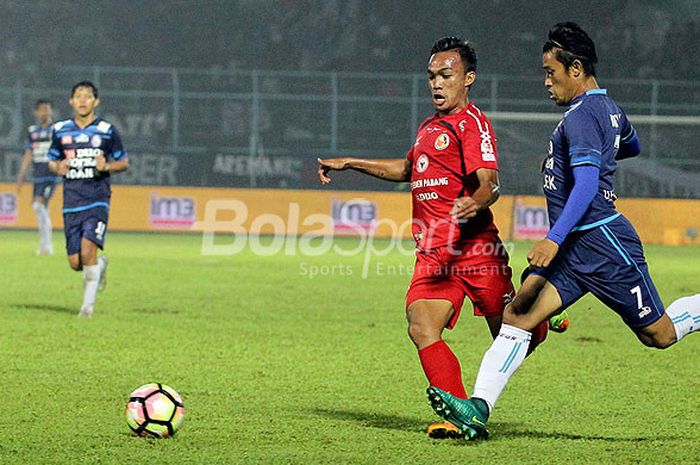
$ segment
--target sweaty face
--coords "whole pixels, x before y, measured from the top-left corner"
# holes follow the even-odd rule
[[[568,105],[571,100],[576,96],[575,93],[578,84],[561,62],[556,59],[556,49],[543,53],[543,68],[545,76],[544,84],[548,91],[550,99],[560,106]]]
[[[474,82],[476,74],[472,71],[466,72],[458,51],[446,51],[436,53],[430,57],[427,70],[429,89],[431,93],[433,106],[438,113],[443,115],[456,113],[466,106],[468,91],[467,86]]]
[[[91,114],[99,104],[99,99],[95,97],[92,88],[88,87],[78,87],[69,101],[70,105],[78,116],[84,117]]]

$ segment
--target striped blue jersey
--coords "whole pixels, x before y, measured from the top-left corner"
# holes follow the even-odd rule
[[[51,145],[51,139],[52,127],[43,127],[39,125],[32,125],[28,127],[24,146],[25,150],[30,150],[32,158],[32,171],[34,183],[40,183],[54,181],[57,177],[48,169],[48,152]]]
[[[95,168],[97,158],[102,154],[107,161],[120,160],[127,156],[118,132],[114,126],[106,121],[98,118],[82,129],[71,119],[58,122],[53,125],[52,143],[48,155],[50,160],[59,161],[67,158],[70,167],[64,178],[63,201],[63,213],[80,211],[95,207],[103,207],[108,208],[111,194],[109,173],[99,171]]]
[[[611,220],[618,215],[614,203],[615,198],[614,185],[617,164],[616,155],[621,144],[628,144],[638,136],[621,107],[608,96],[606,89],[592,89],[572,100],[563,118],[554,130],[550,139],[549,152],[543,166],[544,184],[544,193],[546,197],[550,226],[554,225],[562,212],[574,185],[573,167],[584,165],[593,165],[600,169],[598,191],[587,211],[572,231],[586,230]]]

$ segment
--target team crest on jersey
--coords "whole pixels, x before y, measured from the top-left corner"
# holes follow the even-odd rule
[[[446,149],[449,145],[450,143],[450,139],[448,135],[449,134],[443,133],[436,138],[435,143],[434,145],[437,150],[442,150]]]
[[[75,158],[76,153],[74,149],[69,149],[71,150],[64,150],[64,154],[67,159],[70,159]]]
[[[73,143],[73,139],[71,135],[66,135],[61,137],[61,144],[64,145],[68,145]]]
[[[90,140],[90,143],[92,147],[96,148],[100,147],[102,140],[100,136],[96,134],[95,135],[94,134]]]
[[[37,133],[32,133],[31,136],[32,139],[35,140],[39,137],[39,134]]]
[[[76,143],[86,143],[89,141],[89,137],[87,134],[83,133],[81,133],[75,138]]]
[[[417,160],[416,163],[416,170],[420,173],[421,173],[425,172],[428,167],[429,163],[429,160],[426,154],[421,154]]]
[[[111,126],[111,124],[110,124],[105,121],[100,121],[97,126],[97,129],[102,132],[105,133],[106,133],[110,130]]]

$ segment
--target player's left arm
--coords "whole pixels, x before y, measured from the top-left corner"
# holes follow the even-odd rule
[[[109,160],[103,155],[98,156],[96,160],[96,169],[101,172],[105,172],[114,173],[126,171],[129,167],[129,157],[123,146],[120,135],[116,128],[112,126],[111,131],[111,143],[108,151],[111,155]]]
[[[499,187],[496,139],[491,123],[482,115],[471,114],[458,124],[462,149],[463,165],[466,169],[465,175],[475,174],[478,181],[478,187],[471,195],[455,199],[451,214],[454,219],[465,220],[476,216],[479,211],[489,208],[499,198]]]
[[[572,170],[574,183],[561,214],[545,238],[534,245],[527,257],[531,266],[538,267],[548,267],[555,257],[561,245],[589,208],[599,189],[599,180],[602,152],[602,135],[598,130],[590,129],[600,127],[592,114],[584,111],[577,111],[564,120],[564,126],[569,143],[569,164]]]
[[[113,173],[125,171],[129,168],[129,162],[128,155],[118,160],[111,161],[107,161],[104,155],[100,155],[96,161],[96,170],[103,172],[108,172]]]
[[[625,117],[623,120],[623,128],[620,137],[620,145],[616,155],[616,160],[621,160],[635,157],[641,153],[641,145],[635,129]]]
[[[476,216],[479,211],[489,208],[499,197],[499,187],[498,170],[487,168],[480,168],[475,171],[479,185],[471,196],[462,197],[455,200],[453,209],[451,212],[452,217],[456,219],[468,219]]]
[[[528,260],[531,266],[540,267],[547,267],[557,254],[560,246],[575,226],[585,214],[598,191],[600,170],[597,166],[586,164],[573,167],[574,185],[560,216],[545,238],[534,245],[528,255]]]

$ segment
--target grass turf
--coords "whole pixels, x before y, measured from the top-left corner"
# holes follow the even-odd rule
[[[56,234],[57,256],[33,257],[37,233],[0,231],[0,390],[3,402],[0,417],[0,464],[15,463],[208,463],[520,463],[696,463],[700,454],[700,424],[697,394],[700,387],[700,337],[693,336],[664,352],[644,348],[614,314],[589,296],[572,307],[572,327],[563,335],[551,334],[545,344],[525,363],[506,390],[490,422],[491,440],[474,444],[429,440],[423,430],[435,419],[424,394],[426,382],[405,329],[403,303],[413,258],[394,252],[375,258],[365,266],[364,257],[330,252],[316,257],[280,254],[260,258],[247,250],[232,256],[202,256],[198,236],[110,234],[107,244],[110,261],[108,290],[99,295],[93,320],[77,319],[82,293],[81,275],[69,270]],[[131,437],[122,412],[130,391],[149,381],[171,384],[183,396],[187,412],[184,428],[172,439],[158,440]],[[700,291],[700,247],[672,248],[649,246],[646,251],[652,274],[666,304],[680,296]],[[485,323],[466,310],[456,329],[445,336],[461,360],[466,385],[469,391],[489,338]],[[518,273],[530,244],[518,242],[512,260]],[[335,242],[344,249],[353,249],[357,241],[346,239]]]

